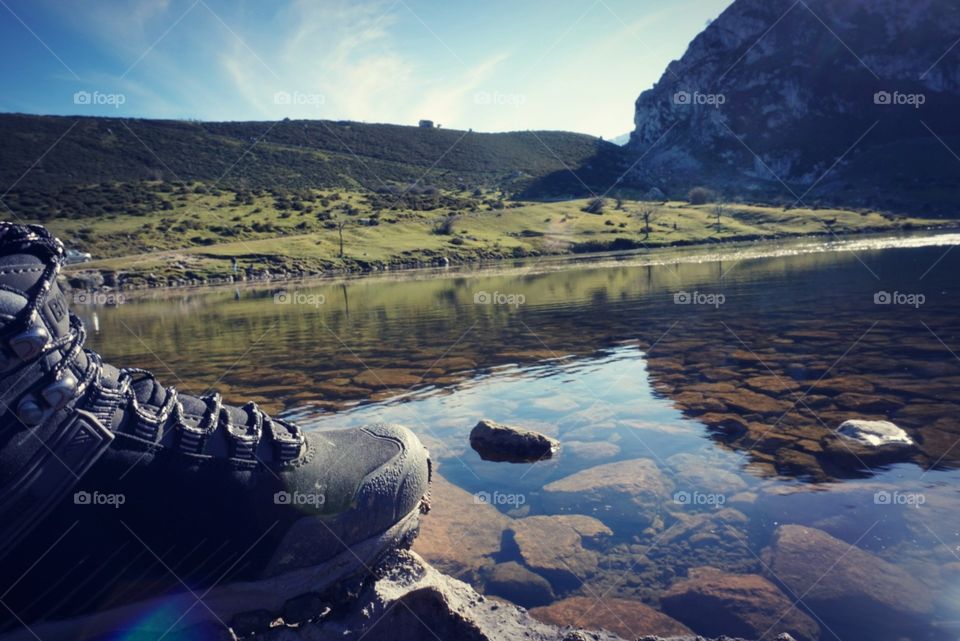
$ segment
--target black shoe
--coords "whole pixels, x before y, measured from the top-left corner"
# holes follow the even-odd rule
[[[402,427],[377,425],[356,429],[302,433],[295,425],[264,415],[253,402],[239,408],[223,404],[217,393],[199,399],[162,386],[146,371],[114,368],[83,347],[84,327],[71,313],[56,280],[64,255],[63,246],[42,227],[0,223],[0,639],[81,639],[127,629],[128,636],[103,638],[177,638],[175,631],[198,625],[230,626],[240,633],[284,616],[287,624],[321,616],[333,603],[344,599],[387,551],[413,540],[428,489],[430,466],[427,452],[412,433]]]

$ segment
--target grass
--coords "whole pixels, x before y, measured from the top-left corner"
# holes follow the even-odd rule
[[[587,199],[547,203],[503,200],[503,193],[444,190],[425,196],[377,196],[354,191],[302,190],[293,202],[261,192],[256,195],[226,191],[199,193],[192,187],[159,195],[160,206],[151,211],[113,214],[93,219],[46,220],[46,224],[69,245],[88,251],[97,259],[72,271],[91,269],[122,273],[124,281],[135,284],[228,278],[235,259],[243,272],[295,275],[400,268],[447,260],[452,263],[496,259],[818,234],[894,230],[943,225],[943,221],[910,218],[881,212],[831,209],[813,210],[738,204],[722,205],[718,230],[715,204],[694,205],[676,201],[661,203],[625,200],[618,209],[613,199],[606,200],[602,214],[586,213]],[[343,222],[344,254],[340,256],[338,223]],[[650,230],[646,232],[643,212],[650,211]]]

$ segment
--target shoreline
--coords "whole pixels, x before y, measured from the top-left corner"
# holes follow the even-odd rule
[[[90,263],[66,266],[61,275],[75,291],[102,292],[122,291],[125,299],[155,298],[157,294],[166,293],[173,295],[195,292],[209,292],[230,288],[250,290],[281,287],[298,283],[323,285],[384,278],[403,280],[428,280],[438,278],[465,278],[478,276],[523,273],[533,274],[585,266],[600,268],[611,266],[656,266],[665,264],[716,261],[735,256],[736,260],[768,258],[788,254],[851,250],[844,246],[860,241],[908,238],[934,238],[960,231],[960,225],[952,221],[941,226],[929,226],[919,229],[898,230],[872,228],[836,233],[775,234],[768,236],[754,234],[709,242],[678,242],[648,247],[609,251],[585,252],[570,251],[529,257],[467,260],[427,265],[414,263],[388,266],[382,269],[341,269],[315,274],[289,273],[270,274],[261,277],[233,279],[229,277],[171,285],[121,284],[117,286],[77,286],[93,274],[122,274],[122,271],[93,269],[84,267]],[[824,241],[815,247],[798,247],[790,252],[783,249],[791,244],[800,244],[805,240]],[[745,252],[737,257],[736,250],[769,247],[766,251]]]

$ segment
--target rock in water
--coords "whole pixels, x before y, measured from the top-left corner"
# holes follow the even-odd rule
[[[668,500],[674,488],[673,483],[661,473],[656,463],[649,459],[635,459],[595,466],[545,485],[543,499],[547,506],[583,514],[596,514],[615,531],[619,528],[614,525],[628,524],[627,531],[635,532],[655,524],[658,520],[663,502]]]
[[[661,597],[661,606],[664,611],[702,634],[737,634],[749,638],[769,637],[770,632],[787,631],[800,641],[817,641],[820,637],[820,628],[813,619],[794,606],[794,602],[769,581],[761,576],[727,574],[715,568],[704,567],[689,570],[687,579],[674,584]]]
[[[891,422],[882,420],[848,420],[841,424],[837,431],[841,436],[854,441],[861,445],[872,447],[895,447],[914,446],[914,442],[904,430]]]
[[[908,458],[917,451],[915,443],[904,430],[889,421],[879,420],[848,420],[841,424],[836,433],[829,435],[822,440],[822,446],[825,453],[846,467],[860,468],[865,466],[897,462]]]
[[[470,445],[485,460],[503,462],[532,462],[552,458],[561,445],[557,440],[537,432],[505,425],[485,419],[479,422],[470,433]]]
[[[575,596],[556,602],[549,606],[537,608],[530,611],[531,615],[538,620],[555,625],[581,627],[591,629],[608,629],[628,639],[635,638],[640,634],[664,636],[672,638],[681,635],[693,635],[692,631],[681,623],[670,617],[639,601],[606,596],[602,600],[592,596]]]
[[[597,570],[599,562],[598,553],[583,546],[585,542],[591,542],[614,534],[611,530],[599,520],[585,515],[569,514],[570,515],[536,516],[514,520],[511,525],[516,545],[525,564],[548,579],[558,588],[569,589],[578,587],[591,574]]]
[[[556,598],[550,583],[541,576],[515,562],[508,562],[495,565],[488,573],[484,580],[485,594],[499,596],[525,608],[532,608],[550,603]]]
[[[772,579],[784,583],[792,595],[802,595],[803,602],[827,626],[842,638],[870,638],[879,641],[913,636],[919,628],[928,625],[933,609],[931,592],[906,570],[874,555],[817,529],[796,525],[784,525],[776,530],[770,548],[763,553]]]

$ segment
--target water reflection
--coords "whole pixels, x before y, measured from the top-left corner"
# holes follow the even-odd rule
[[[808,588],[814,616],[790,621],[802,634],[849,638],[886,638],[958,638],[948,621],[956,620],[960,565],[960,499],[957,488],[960,347],[955,274],[960,256],[914,241],[846,246],[842,252],[810,253],[804,243],[789,245],[767,257],[725,256],[722,260],[622,262],[501,274],[405,280],[368,279],[287,287],[283,297],[275,290],[234,290],[169,297],[102,309],[92,343],[114,362],[151,368],[173,384],[199,392],[216,386],[235,402],[251,398],[312,428],[349,426],[379,419],[406,423],[429,444],[443,477],[438,484],[434,525],[427,525],[419,548],[439,566],[495,593],[503,572],[523,570],[549,582],[549,602],[604,593],[657,606],[666,592],[666,610],[690,572],[708,564],[733,577],[765,575],[793,602]],[[482,462],[466,443],[470,428],[483,417],[543,431],[564,442],[559,458],[532,466]],[[906,429],[920,446],[903,462],[878,461],[848,454],[831,433],[846,418],[886,418]],[[833,575],[814,585],[798,559]],[[565,544],[546,549],[536,544],[544,531]],[[817,540],[818,558],[797,541]],[[858,550],[851,556],[832,553],[836,545]],[[824,594],[822,584],[844,589]]]

